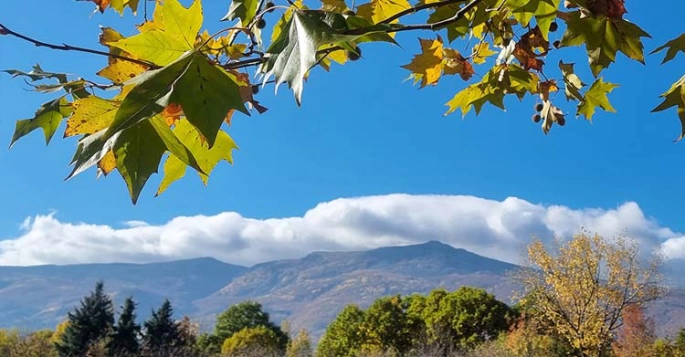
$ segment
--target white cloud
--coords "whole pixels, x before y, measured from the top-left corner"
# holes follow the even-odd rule
[[[177,217],[162,225],[153,225],[140,221],[127,221],[120,228],[104,225],[60,222],[53,213],[28,218],[22,225],[21,236],[0,242],[0,265],[64,264],[102,262],[149,262],[209,256],[235,264],[248,265],[276,259],[301,257],[313,251],[328,250],[359,250],[391,245],[402,245],[437,240],[490,257],[516,263],[533,234],[547,240],[557,234],[568,238],[582,227],[611,237],[623,232],[639,240],[644,252],[659,249],[671,258],[685,259],[685,235],[673,231],[645,215],[636,203],[629,202],[612,209],[573,209],[562,206],[544,206],[513,197],[498,201],[469,196],[452,196],[396,194],[334,200],[319,204],[301,217],[261,220],[246,218],[235,212],[226,212],[211,216]]]

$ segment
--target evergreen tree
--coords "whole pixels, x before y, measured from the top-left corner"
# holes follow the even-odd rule
[[[157,311],[153,311],[149,319],[144,323],[145,331],[143,338],[144,349],[149,356],[166,356],[171,355],[174,350],[179,347],[179,333],[178,326],[172,318],[173,310],[168,299],[165,299],[164,303]]]
[[[109,351],[110,355],[118,357],[133,356],[139,351],[139,337],[141,329],[141,326],[136,323],[136,316],[135,311],[136,305],[132,298],[128,297],[123,304],[121,313],[116,326],[114,327],[114,331],[109,346]]]
[[[93,292],[81,301],[81,306],[68,314],[68,320],[69,322],[60,339],[56,344],[56,348],[60,356],[65,357],[84,357],[90,345],[97,342],[110,334],[114,323],[114,314],[112,301],[104,292],[102,281],[98,281]]]

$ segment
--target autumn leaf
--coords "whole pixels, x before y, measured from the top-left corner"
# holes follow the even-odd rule
[[[142,73],[149,68],[148,66],[114,57],[108,57],[108,66],[97,72],[97,75],[108,79],[117,84],[121,84],[129,80]],[[113,46],[109,46],[108,43],[115,42],[124,38],[120,33],[110,28],[104,27],[100,36],[100,43],[106,46],[110,49],[110,53],[127,57],[132,58],[134,56]]]
[[[108,128],[113,121],[120,104],[120,102],[105,99],[94,96],[80,99],[73,102],[73,112],[67,121],[64,137],[93,134]]]
[[[654,54],[663,51],[664,49],[668,49],[666,54],[664,58],[661,63],[663,64],[671,60],[680,52],[685,53],[685,33],[669,41],[663,45],[658,47],[649,54]]]
[[[179,104],[173,103],[168,104],[160,114],[167,125],[171,126],[179,120],[183,114],[183,109]]]
[[[115,157],[113,151],[109,150],[102,158],[97,164],[98,172],[105,176],[106,176],[114,170],[116,169],[117,162]]]
[[[465,58],[457,51],[446,47],[443,51],[443,60],[441,64],[441,67],[445,75],[454,75],[458,74],[462,79],[466,81],[470,79],[475,72],[470,62]]]
[[[559,89],[557,85],[555,80],[546,80],[548,81],[541,82],[539,83],[538,88],[539,93],[543,101],[549,101],[549,96],[551,92],[555,92]]]
[[[654,112],[659,112],[672,107],[677,107],[677,112],[680,119],[682,128],[681,133],[677,140],[678,141],[685,137],[685,75],[671,86],[669,90],[660,95],[665,100],[651,111]]]
[[[618,85],[606,82],[605,83],[601,77],[594,82],[584,95],[583,101],[578,105],[577,112],[578,115],[584,115],[586,119],[591,120],[597,107],[609,112],[615,112],[615,110],[610,103],[607,96],[614,88],[618,87]]]
[[[590,16],[582,17],[580,10],[569,13],[566,21],[567,27],[561,41],[562,46],[576,46],[585,45],[587,50],[593,75],[597,77],[602,70],[609,67],[616,60],[616,53],[620,51],[630,58],[644,64],[643,45],[640,38],[651,36],[635,24],[622,19],[598,18]]]
[[[565,123],[565,116],[562,110],[555,106],[548,100],[544,100],[542,104],[543,104],[543,108],[540,113],[542,120],[542,129],[545,134],[548,134],[553,124],[556,123],[563,126]]]
[[[162,4],[158,4],[154,15],[160,14],[154,19],[155,27],[151,28],[144,28],[144,31],[134,36],[107,43],[108,45],[118,48],[131,54],[140,59],[162,66],[168,65],[180,57],[186,52],[194,48],[195,40],[203,21],[202,9],[200,0],[195,0],[189,8],[183,7],[178,0],[167,0]]]
[[[413,60],[408,64],[401,67],[410,71],[421,78],[421,89],[427,85],[435,85],[440,78],[442,70],[443,54],[443,46],[442,41],[439,36],[436,40],[424,39],[419,39],[422,53],[413,57]]]
[[[11,140],[10,147],[14,145],[16,141],[39,128],[43,130],[45,139],[47,146],[55,133],[63,119],[71,114],[71,104],[63,97],[59,98],[43,104],[35,113],[34,118],[19,120],[16,122],[14,134]]]

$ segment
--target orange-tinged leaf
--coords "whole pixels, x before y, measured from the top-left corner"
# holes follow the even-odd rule
[[[437,83],[440,78],[442,70],[443,54],[443,46],[441,38],[439,37],[435,40],[419,38],[422,53],[414,56],[413,60],[408,64],[401,67],[409,70],[413,73],[421,76],[421,82],[420,87],[422,88],[429,84],[434,85]]]
[[[97,5],[98,10],[102,13],[103,13],[110,4],[110,0],[90,0],[93,2]]]
[[[519,61],[526,70],[530,69],[534,69],[538,71],[542,71],[542,66],[544,65],[544,61],[538,59],[536,55],[530,48],[520,44],[521,43],[517,43],[514,50],[513,54],[515,58]]]
[[[442,62],[442,68],[445,75],[454,75],[458,74],[464,80],[469,80],[475,72],[470,62],[465,58],[457,51],[446,47],[443,51],[444,58]]]
[[[175,103],[170,103],[161,113],[161,114],[165,121],[171,127],[176,121],[180,120],[181,116],[183,115],[183,111],[180,105]]]
[[[543,101],[548,101],[550,92],[555,92],[559,90],[555,80],[547,80],[549,81],[540,82],[538,86],[538,89],[540,93],[540,95]]]

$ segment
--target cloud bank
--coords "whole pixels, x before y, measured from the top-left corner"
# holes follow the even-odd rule
[[[226,262],[247,266],[276,259],[298,258],[314,251],[341,251],[370,249],[383,246],[413,244],[436,240],[492,258],[517,263],[533,234],[545,240],[555,236],[570,237],[582,227],[607,236],[625,233],[639,241],[644,251],[660,250],[670,259],[685,259],[685,235],[659,225],[657,221],[646,216],[636,202],[628,202],[612,209],[573,209],[563,206],[534,204],[518,198],[510,197],[502,201],[491,200],[470,196],[421,195],[394,194],[389,195],[339,199],[319,204],[300,217],[258,220],[245,217],[232,211],[210,216],[201,215],[176,217],[161,225],[151,225],[141,221],[130,221],[119,227],[94,224],[61,222],[54,213],[25,219],[19,236],[0,241],[0,265],[25,265],[123,262],[145,263],[210,256]]]

